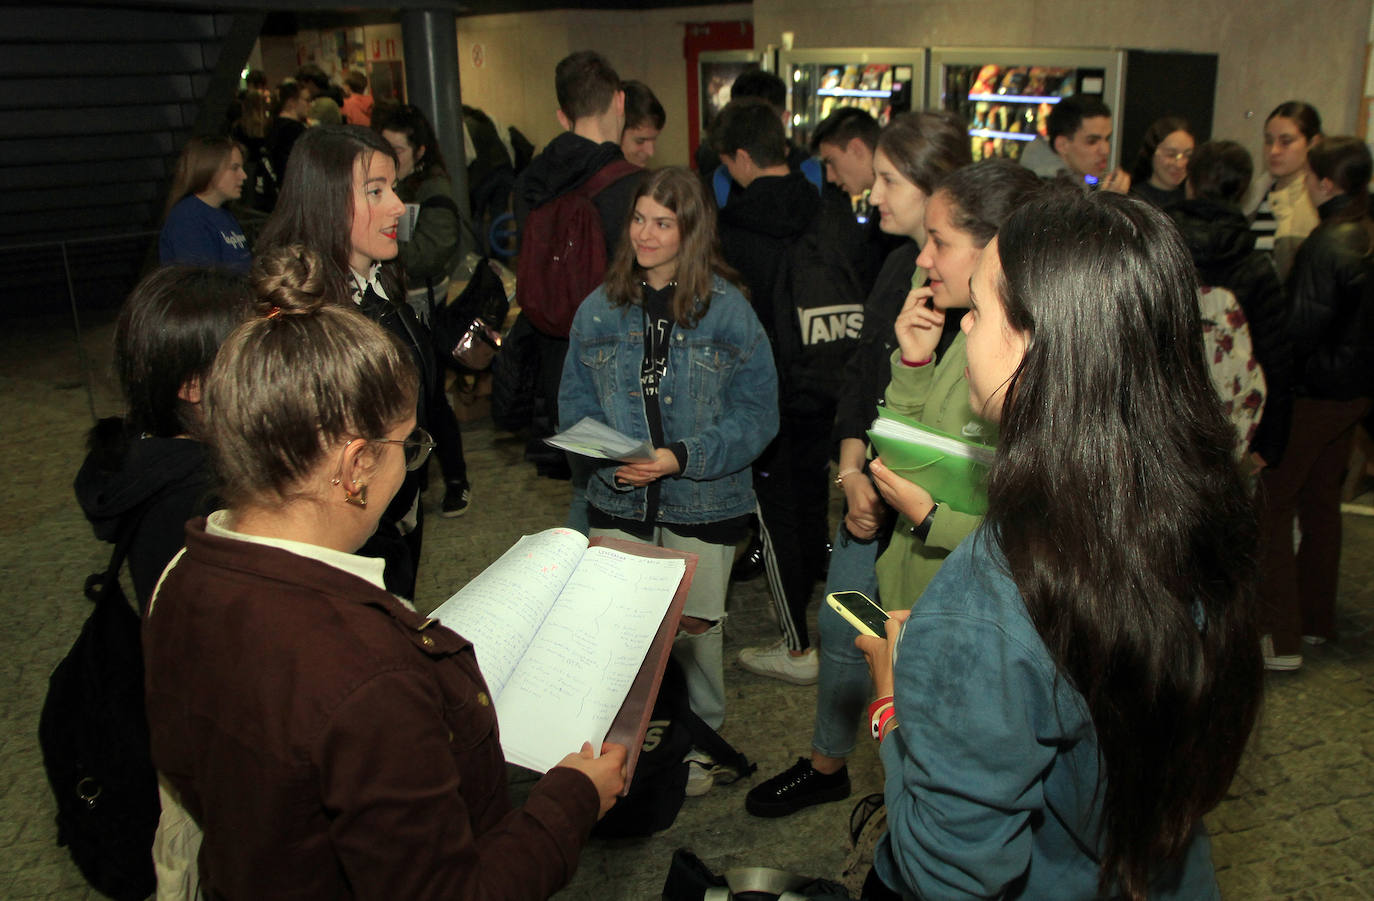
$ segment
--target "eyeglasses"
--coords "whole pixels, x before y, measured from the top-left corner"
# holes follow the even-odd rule
[[[424,428],[416,427],[406,439],[369,439],[373,443],[398,444],[403,447],[406,471],[414,471],[423,466],[428,459],[431,452],[437,445],[431,435]]]
[[[1190,160],[1193,154],[1193,150],[1189,150],[1173,151],[1161,146],[1157,148],[1156,154],[1169,161],[1177,162],[1182,161],[1186,162]]]

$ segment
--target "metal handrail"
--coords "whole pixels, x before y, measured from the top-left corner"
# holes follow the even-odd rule
[[[59,246],[109,242],[117,240],[138,238],[155,237],[161,233],[157,230],[141,230],[139,231],[116,233],[79,238],[60,239],[20,244],[0,244],[0,253],[10,251],[31,250],[44,247]]]
[[[94,374],[92,364],[84,348],[70,260],[68,250],[70,246],[105,243],[111,243],[115,241],[155,237],[160,233],[155,229],[79,238],[62,239],[11,245],[0,245],[0,253],[8,251],[28,251],[40,248],[58,247],[61,253],[63,272],[66,284],[79,366],[83,375],[89,410],[93,424],[98,420],[93,392]]]

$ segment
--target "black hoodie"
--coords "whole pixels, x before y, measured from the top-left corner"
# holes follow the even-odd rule
[[[1236,297],[1247,319],[1255,357],[1265,375],[1266,399],[1261,421],[1250,447],[1272,467],[1280,461],[1287,443],[1294,389],[1293,352],[1287,329],[1288,305],[1271,256],[1254,248],[1256,236],[1243,213],[1237,208],[1209,199],[1195,198],[1181,202],[1170,211],[1193,258],[1202,285],[1228,288]]]
[[[518,224],[522,227],[530,211],[581,185],[610,163],[623,157],[619,145],[608,142],[599,144],[571,132],[564,132],[549,143],[518,176],[514,194],[514,212]],[[621,236],[626,231],[630,204],[644,170],[639,170],[612,183],[592,199],[601,219],[608,261],[612,258]]]
[[[130,515],[148,501],[131,542],[127,560],[141,611],[145,608],[165,566],[184,545],[184,523],[214,510],[213,479],[204,445],[192,439],[152,437],[123,439],[121,419],[104,419],[92,430],[89,452],[73,483],[76,497],[99,539],[115,544]]]
[[[784,176],[765,176],[756,179],[719,212],[719,230],[723,254],[727,263],[741,274],[748,289],[752,304],[767,333],[776,342],[776,323],[772,306],[780,264],[787,250],[809,227],[819,211],[820,199],[817,189],[798,172],[793,171]]]

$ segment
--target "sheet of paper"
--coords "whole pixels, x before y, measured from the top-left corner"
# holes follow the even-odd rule
[[[654,447],[648,442],[639,442],[596,420],[586,417],[568,429],[543,440],[552,446],[591,458],[633,462],[654,459]]]
[[[564,588],[562,598],[546,619],[524,660],[495,703],[507,760],[543,773],[590,740],[597,751],[640,667],[686,568],[681,559],[644,558],[601,547],[588,548],[577,572]]]
[[[558,528],[523,537],[500,558],[431,613],[434,618],[472,642],[480,668],[493,698],[498,698],[529,643],[587,548],[587,538],[573,529]]]

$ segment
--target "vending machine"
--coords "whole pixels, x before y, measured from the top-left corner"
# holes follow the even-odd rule
[[[896,114],[919,108],[925,95],[926,50],[920,48],[823,48],[779,51],[778,72],[788,88],[791,140],[806,148],[816,126],[837,108],[851,105],[866,110],[884,126]]]
[[[1019,159],[1028,143],[1046,134],[1046,120],[1054,105],[1067,96],[1082,94],[1097,95],[1115,109],[1121,77],[1120,54],[1114,51],[1070,50],[1042,50],[1023,48],[932,48],[931,53],[931,78],[929,106],[956,112],[968,127],[975,160],[996,157]],[[1117,145],[1114,141],[1112,162],[1116,162]]]
[[[931,49],[928,107],[954,111],[967,123],[975,160],[994,157],[1017,159],[1037,136],[1046,137],[1046,121],[1054,106],[1067,96],[1086,94],[1097,96],[1113,110],[1114,132],[1110,165],[1129,168],[1144,132],[1155,119],[1165,115],[1183,116],[1189,121],[1199,142],[1210,137],[1215,89],[1217,55],[1165,51],[1022,48],[960,48],[938,47]]]

